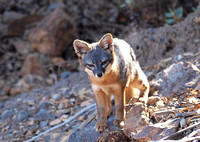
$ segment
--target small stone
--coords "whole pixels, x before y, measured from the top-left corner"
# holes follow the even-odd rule
[[[62,121],[60,119],[56,119],[52,121],[48,124],[51,126],[54,126],[61,123]]]
[[[48,102],[44,102],[40,105],[40,109],[49,109],[50,107],[51,105],[52,107],[52,103]]]
[[[53,57],[52,60],[53,64],[55,64],[57,66],[62,67],[65,63],[66,62],[63,58],[59,57]]]
[[[23,92],[24,92],[24,90],[20,88],[11,88],[10,93],[11,96],[15,96]]]
[[[17,98],[17,102],[22,102],[22,99],[21,98]]]
[[[8,109],[10,110],[6,110],[2,113],[1,118],[1,119],[5,120],[4,119],[12,118],[11,117],[16,114],[16,112],[12,109]]]
[[[71,73],[69,71],[61,73],[60,78],[63,79],[67,78]]]
[[[64,108],[65,104],[64,102],[63,102],[59,104],[58,109],[60,110]]]
[[[55,114],[50,113],[50,111],[42,109],[40,109],[39,112],[34,115],[34,118],[39,121],[40,120],[46,120],[50,119],[51,120],[55,119]]]
[[[26,58],[25,60],[22,68],[21,71],[22,76],[25,77],[27,75],[32,74],[41,76],[46,77],[44,76],[48,75],[48,72],[46,68],[45,69],[45,65],[47,61],[46,57],[42,55],[35,53],[31,54],[29,54]]]
[[[12,11],[5,11],[2,18],[2,21],[6,23],[9,23],[17,19],[21,19],[21,18],[25,17],[25,14],[19,13]]]
[[[45,127],[47,126],[48,122],[49,121],[44,121],[40,122],[40,127],[44,128]]]
[[[179,61],[183,58],[181,54],[180,53],[177,57],[178,62]]]
[[[19,40],[15,42],[14,43],[14,44],[18,53],[21,53],[23,55],[30,53],[30,43],[26,41]]]
[[[47,78],[49,79],[46,79],[46,83],[49,85],[53,85],[54,81],[50,78]]]
[[[20,122],[28,118],[29,114],[29,113],[25,111],[21,111],[20,113],[19,111],[18,117],[18,121],[20,121]]]
[[[34,124],[34,120],[31,120],[27,122],[28,123],[26,124],[30,126]]]
[[[159,96],[152,96],[148,98],[147,104],[152,106],[156,105],[154,104],[159,101],[160,100],[161,100]]]
[[[70,115],[62,115],[60,118],[60,120],[64,122],[65,121],[66,121],[69,116]]]
[[[60,114],[69,114],[71,112],[70,109],[63,109],[61,110],[57,110],[57,113]]]
[[[56,101],[57,101],[61,100],[62,96],[61,94],[54,94],[50,97],[53,99]]]
[[[165,107],[164,102],[161,100],[157,102],[156,103],[157,108],[161,109]]]
[[[10,89],[11,89],[9,85],[5,85],[3,88],[2,94],[4,95],[8,95],[10,91]]]
[[[28,101],[24,101],[30,106],[36,105],[35,104],[34,100],[26,100]]]

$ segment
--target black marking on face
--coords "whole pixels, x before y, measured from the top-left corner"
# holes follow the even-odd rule
[[[98,76],[99,77],[103,76],[103,74],[105,74],[106,69],[109,64],[113,62],[113,57],[109,52],[104,49],[101,48],[96,44],[91,51],[88,52],[84,57],[82,63],[83,66],[88,69],[92,71],[94,75],[94,76]]]

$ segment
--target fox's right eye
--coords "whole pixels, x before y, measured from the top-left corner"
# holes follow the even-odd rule
[[[89,69],[94,68],[94,65],[92,64],[88,64],[86,65]]]

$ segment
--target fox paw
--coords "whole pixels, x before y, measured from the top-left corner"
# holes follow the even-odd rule
[[[114,125],[120,127],[121,129],[124,125],[124,121],[115,119],[114,121]]]
[[[108,125],[104,122],[100,122],[98,121],[95,126],[96,130],[99,132],[101,132],[105,130],[107,126]]]

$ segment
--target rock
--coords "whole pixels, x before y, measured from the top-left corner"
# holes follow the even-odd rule
[[[34,123],[34,120],[31,120],[27,122],[27,125],[30,126],[34,125],[35,121]]]
[[[177,119],[170,119],[165,122],[161,123],[157,123],[153,125],[145,126],[139,133],[132,135],[131,134],[131,139],[133,140],[142,141],[140,142],[147,141],[152,141],[159,140],[169,135],[174,133],[178,127],[180,122],[180,118],[175,118]]]
[[[0,37],[3,36],[7,36],[8,34],[8,25],[0,23],[0,33],[3,35],[0,35]]]
[[[30,53],[30,43],[26,41],[20,40],[18,40],[14,42],[14,45],[18,53],[23,54],[21,55],[25,55],[29,53]]]
[[[5,110],[1,115],[1,119],[3,119],[3,120],[11,118],[12,116],[16,114],[16,111],[12,109],[8,109],[10,110]]]
[[[56,119],[52,121],[50,121],[49,125],[52,126],[59,124],[62,122],[60,119]]]
[[[132,136],[140,132],[143,128],[149,124],[149,122],[148,113],[147,113],[145,104],[140,102],[135,102],[137,103],[131,104],[129,102],[129,109],[125,112],[127,113],[124,126],[124,133],[130,138],[132,138]]]
[[[24,111],[20,111],[18,115],[18,121],[20,121],[20,122],[28,118],[29,114],[28,112]]]
[[[34,106],[35,104],[35,100],[31,99],[26,99],[28,100],[24,100],[23,103],[25,103],[29,105],[30,106]]]
[[[52,57],[52,60],[53,64],[59,67],[63,67],[66,62],[63,58],[59,57]]]
[[[193,88],[193,90],[199,81],[200,83],[200,70],[195,66],[191,63],[187,62],[178,62],[180,63],[173,64],[169,67],[163,71],[159,73],[156,77],[152,82],[152,83],[157,85],[159,95],[160,94],[161,94],[166,97],[169,96],[173,96],[173,94],[177,92],[182,92],[184,89],[189,88]]]
[[[67,142],[68,140],[68,135],[65,134],[67,133],[50,132],[52,133],[48,133],[41,137],[42,141],[47,142]]]
[[[69,71],[65,71],[67,72],[64,72],[60,74],[60,78],[63,79],[67,78],[71,73]]]
[[[47,127],[48,121],[41,121],[40,124],[41,129],[42,128]]]
[[[8,95],[10,93],[11,87],[9,85],[5,85],[3,88],[2,94],[4,95]]]
[[[78,69],[80,66],[78,60],[67,60],[67,62],[65,63],[67,70],[73,72],[74,71],[78,71]]]
[[[41,109],[33,116],[35,120],[41,121],[44,120],[49,120],[47,119],[54,120],[55,118],[55,114],[51,113],[50,112],[50,111],[43,109]]]
[[[59,104],[58,109],[61,110],[65,107],[65,103],[63,102]]]
[[[10,36],[22,36],[24,32],[29,24],[33,24],[41,20],[42,18],[43,20],[43,16],[41,15],[31,15],[17,19],[14,20],[8,24],[8,31],[7,35]]]
[[[73,43],[74,37],[77,33],[73,23],[70,18],[62,7],[59,7],[53,11],[50,15],[46,17],[39,23],[38,23],[37,27],[36,27],[29,32],[28,37],[29,40],[31,44],[31,49],[32,51],[36,51],[43,54],[46,54],[54,56],[59,55],[65,50],[66,50],[65,47],[67,47]]]
[[[61,94],[54,94],[50,97],[53,99],[56,101],[57,101],[61,100],[62,96]]]
[[[118,138],[119,137],[115,135],[119,134],[120,136],[123,135],[122,139],[126,137],[127,138],[122,132],[121,134],[121,129],[117,127],[113,124],[114,118],[114,116],[112,115],[108,118],[107,123],[107,129],[102,133],[97,132],[95,128],[95,125],[97,121],[94,121],[85,126],[81,131],[77,131],[71,135],[70,136],[68,142],[83,142],[81,141],[93,142],[97,140],[98,139],[102,140],[103,141],[108,140],[106,139],[111,139],[115,137],[116,137],[116,141]]]
[[[48,73],[47,69],[45,68],[46,62],[46,58],[42,55],[40,55],[36,53],[32,54],[29,54],[26,58],[23,66],[21,70],[21,73],[23,77],[24,77],[29,74],[33,74],[41,76],[43,76],[43,77],[47,75]]]
[[[154,106],[156,103],[157,102],[160,100],[161,100],[159,96],[152,96],[148,98],[147,105]]]
[[[114,131],[104,134],[103,134],[95,141],[100,142],[129,142],[130,140],[123,132],[119,131]]]
[[[50,106],[54,105],[52,103],[48,102],[44,102],[40,105],[40,109],[49,109],[50,107]]]
[[[189,16],[188,16],[182,21],[172,26],[165,26],[161,28],[150,28],[147,30],[142,30],[139,32],[130,32],[127,36],[125,40],[129,43],[130,43],[142,67],[148,65],[152,66],[153,65],[164,59],[179,55],[180,54],[186,52],[190,52],[195,53],[199,52],[200,48],[200,46],[196,43],[200,43],[195,41],[196,38],[198,42],[199,37],[197,34],[197,32],[199,28],[199,24],[194,24],[194,18],[199,17],[200,11],[198,10],[199,11],[195,12]]]
[[[64,122],[65,121],[66,121],[69,116],[70,115],[62,115],[60,118],[60,120]]]
[[[25,91],[26,90],[24,90],[20,88],[14,87],[16,88],[11,88],[10,93],[11,96],[15,96],[19,94],[20,94]]]
[[[47,86],[47,85],[44,79],[41,77],[37,75],[33,75],[29,74],[25,76],[22,79],[18,80],[18,81],[10,90],[10,95],[13,96],[14,96],[23,92],[30,91],[35,88],[38,88],[42,86]]]
[[[25,14],[19,13],[12,11],[8,11],[4,12],[2,19],[3,22],[8,23],[9,23],[17,19],[20,19],[26,16]]]

